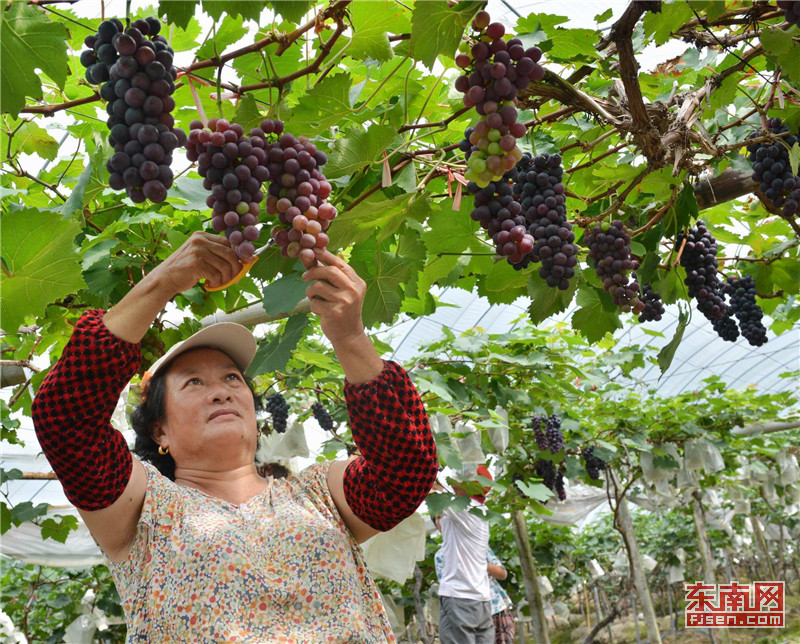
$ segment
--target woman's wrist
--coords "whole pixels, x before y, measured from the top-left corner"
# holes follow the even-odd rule
[[[368,336],[363,331],[353,335],[331,341],[333,348],[342,367],[348,382],[353,385],[363,384],[375,379],[382,371],[384,366],[383,361],[378,354]]]
[[[107,312],[103,319],[104,323],[109,330],[120,339],[132,343],[139,343],[157,316],[175,294],[155,270],[133,287],[114,307]]]

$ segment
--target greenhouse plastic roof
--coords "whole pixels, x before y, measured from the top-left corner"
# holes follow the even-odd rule
[[[701,385],[703,379],[716,374],[731,388],[755,387],[761,393],[776,393],[798,389],[797,377],[779,377],[783,373],[800,370],[800,327],[796,327],[778,336],[769,331],[767,343],[760,347],[752,347],[741,336],[734,344],[720,339],[709,322],[698,312],[694,311],[670,367],[662,378],[658,365],[650,364],[633,372],[631,377],[657,389],[661,396],[674,396]],[[490,305],[486,298],[453,287],[438,293],[440,303],[452,306],[440,306],[434,314],[412,320],[406,319],[385,330],[381,337],[393,347],[391,358],[402,363],[412,360],[422,346],[443,337],[443,327],[458,335],[475,327],[494,334],[506,333],[524,324],[530,302],[525,297],[512,304]],[[621,345],[653,346],[658,350],[672,340],[678,325],[678,307],[670,304],[661,321],[643,324],[629,323],[613,335]],[[570,317],[577,307],[574,303],[566,311],[543,322],[540,326],[546,328]],[[663,337],[649,335],[644,329],[661,333]]]

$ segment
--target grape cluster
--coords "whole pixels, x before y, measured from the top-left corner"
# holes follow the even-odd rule
[[[279,433],[284,433],[287,428],[287,421],[290,409],[283,395],[280,392],[269,395],[266,399],[265,409],[272,416],[272,428]]]
[[[594,480],[600,479],[600,472],[606,470],[606,463],[594,454],[596,447],[592,446],[581,449],[581,454],[584,460],[586,472],[589,477]]]
[[[738,320],[742,336],[753,346],[761,346],[767,342],[766,329],[762,323],[763,312],[756,302],[756,290],[754,281],[752,276],[746,275],[741,277],[729,276],[723,290],[729,297],[729,311],[733,313]]]
[[[326,249],[329,239],[325,232],[337,213],[336,207],[325,201],[331,193],[331,186],[320,169],[327,161],[327,155],[304,136],[296,137],[290,133],[282,132],[282,128],[274,133],[281,136],[267,147],[267,165],[271,178],[266,205],[267,214],[278,216],[280,225],[273,227],[271,234],[273,240],[279,245],[283,257],[299,258],[307,263],[315,260],[314,248]],[[274,121],[276,128],[280,121]]]
[[[312,406],[312,411],[315,418],[323,430],[329,431],[333,431],[334,425],[332,418],[321,402],[315,402]]]
[[[115,190],[124,189],[133,202],[142,203],[147,199],[156,203],[163,202],[173,181],[173,174],[170,167],[173,150],[186,144],[185,132],[173,126],[175,122],[171,112],[176,106],[172,94],[175,90],[176,69],[173,65],[173,51],[165,37],[159,34],[161,23],[156,17],[149,17],[135,22],[126,30],[118,19],[102,21],[96,34],[85,37],[85,45],[90,48],[83,51],[80,60],[86,68],[86,79],[93,84],[101,84],[100,95],[107,103],[109,141],[115,152],[107,162],[110,187]]]
[[[475,39],[469,53],[459,53],[454,61],[465,72],[455,80],[455,88],[464,94],[463,102],[466,107],[475,107],[481,118],[466,138],[470,144],[469,169],[464,177],[484,188],[492,181],[497,181],[519,161],[522,154],[515,142],[524,136],[526,131],[524,124],[517,122],[516,96],[518,91],[526,88],[532,80],[542,80],[545,70],[538,63],[543,52],[537,47],[525,48],[519,39],[502,40],[506,30],[501,23],[491,23],[489,14],[485,11],[479,11],[472,23]]]
[[[735,342],[739,336],[739,330],[731,312],[730,307],[728,307],[724,316],[718,319],[712,320],[712,327],[719,337],[726,341]]]
[[[606,223],[593,227],[586,235],[586,242],[589,247],[589,258],[593,261],[596,273],[603,282],[603,287],[612,297],[613,303],[626,312],[642,313],[645,305],[639,298],[639,286],[635,278],[630,282],[626,272],[638,269],[638,262],[631,258],[631,237],[623,222],[615,219],[610,226]]]
[[[542,451],[549,451],[553,454],[557,454],[565,449],[565,442],[563,434],[561,430],[561,420],[558,415],[554,414],[546,418],[542,416],[533,416],[531,420],[531,425],[538,448]]]
[[[792,194],[800,190],[800,177],[794,176],[791,170],[789,150],[799,139],[792,134],[788,134],[777,141],[754,143],[747,146],[750,160],[753,166],[752,178],[759,183],[759,188],[770,201],[777,207],[783,207],[783,215],[788,216],[795,214],[798,209],[798,195]],[[790,131],[777,117],[767,120],[770,133],[777,135]],[[762,135],[762,131],[755,131],[747,138],[754,138]]]
[[[498,181],[492,182],[482,188],[473,182],[468,183],[468,190],[474,190],[474,208],[471,213],[471,218],[479,223],[490,235],[495,245],[495,249],[498,255],[505,256],[510,263],[521,268],[529,263],[530,259],[526,259],[534,248],[534,238],[527,232],[526,220],[522,213],[522,205],[514,199],[511,185],[507,176]]]
[[[207,204],[212,210],[211,224],[214,231],[224,233],[240,258],[249,258],[254,252],[253,244],[259,237],[260,231],[257,226],[264,194],[261,189],[263,183],[270,178],[267,162],[267,149],[270,144],[264,134],[264,128],[275,129],[272,121],[263,121],[260,128],[255,128],[246,136],[241,125],[223,119],[211,118],[206,129],[199,120],[192,121],[186,147],[188,160],[198,163],[198,172],[204,179],[203,186],[212,193],[207,199]]]
[[[727,307],[722,296],[722,282],[719,276],[716,255],[718,249],[716,241],[707,229],[703,221],[698,219],[696,228],[690,229],[688,233],[679,232],[676,242],[677,249],[685,242],[681,256],[680,262],[687,272],[684,282],[688,288],[688,295],[696,299],[698,310],[709,320],[718,320],[726,317]]]
[[[566,500],[566,494],[564,486],[564,467],[557,467],[553,462],[542,459],[536,461],[534,468],[536,476],[542,480],[542,484],[549,489],[554,492],[561,501]]]
[[[574,268],[577,264],[577,245],[573,243],[575,238],[566,215],[566,205],[565,188],[562,182],[563,172],[560,155],[541,154],[532,158],[526,153],[515,169],[513,192],[520,203],[534,245],[528,261],[541,262],[539,273],[549,286],[565,290],[569,288],[569,281],[574,275]]]
[[[777,0],[777,4],[784,12],[785,19],[789,24],[800,25],[800,3],[796,0]]]
[[[639,322],[660,321],[665,311],[660,294],[654,290],[650,284],[646,284],[640,287],[640,293],[639,298],[643,305],[643,308],[638,318]],[[632,277],[636,283],[635,272]]]

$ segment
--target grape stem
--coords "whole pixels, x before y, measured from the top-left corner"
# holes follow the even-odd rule
[[[648,222],[638,229],[630,233],[632,238],[651,228],[654,224],[658,222],[673,204],[677,195],[677,185],[673,190],[669,200]]]

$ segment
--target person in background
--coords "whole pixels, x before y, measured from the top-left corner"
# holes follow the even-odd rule
[[[436,448],[419,394],[401,366],[380,359],[364,330],[360,314],[367,286],[349,265],[328,251],[319,250],[302,277],[311,284],[306,292],[346,376],[344,391],[353,436],[361,455],[345,460],[313,464],[297,476],[263,479],[256,470],[257,425],[255,396],[244,375],[256,352],[256,342],[247,328],[228,323],[209,326],[171,348],[143,377],[142,401],[130,418],[137,435],[135,457],[109,421],[121,392],[140,366],[140,339],[172,297],[204,280],[211,286],[225,284],[241,271],[241,264],[225,237],[198,232],[140,281],[111,310],[87,310],[77,322],[63,353],[41,384],[31,409],[38,440],[62,485],[106,557],[125,610],[129,642],[383,642],[395,640],[377,588],[367,570],[359,543],[399,523],[421,504],[435,480],[438,463]]]
[[[468,507],[458,512],[448,507],[438,519],[437,525],[442,533],[441,562],[441,571],[437,570],[440,602],[439,637],[442,644],[492,644],[494,640],[494,625],[492,619],[490,586],[487,571],[487,555],[489,547],[489,527],[487,521],[469,511],[473,508],[483,508],[484,495],[473,495]],[[488,469],[482,465],[478,467],[478,474],[491,479]],[[453,491],[460,497],[468,493],[456,484]],[[433,491],[445,491],[442,486],[436,482]]]
[[[505,590],[497,581],[506,579],[507,573],[501,562],[490,547],[487,553],[487,571],[490,581],[492,616],[495,629],[495,644],[513,644],[515,633],[515,624],[514,617],[511,611],[513,604]]]

